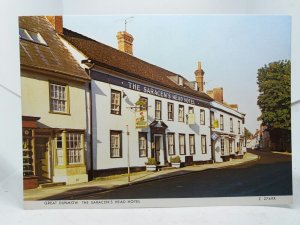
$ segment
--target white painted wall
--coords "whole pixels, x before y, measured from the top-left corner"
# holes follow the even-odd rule
[[[189,144],[189,134],[195,134],[195,143],[196,153],[193,157],[194,161],[205,161],[211,159],[209,117],[209,109],[205,109],[206,114],[205,119],[205,125],[200,125],[200,106],[194,106],[196,125],[189,125],[184,122],[178,122],[178,108],[179,104],[184,105],[186,115],[188,112],[188,107],[192,105],[163,98],[143,93],[106,83],[93,80],[92,83],[92,89],[93,109],[95,110],[93,114],[93,146],[95,151],[94,155],[96,163],[93,168],[97,170],[103,169],[123,167],[127,167],[127,146],[128,142],[126,132],[126,125],[128,125],[130,134],[129,138],[130,154],[130,158],[131,166],[145,166],[145,162],[147,161],[147,157],[139,157],[138,135],[138,131],[148,132],[148,157],[151,157],[150,134],[150,128],[139,130],[135,129],[135,115],[134,110],[129,108],[131,106],[140,98],[140,96],[148,98],[148,106],[150,106],[148,112],[148,125],[154,120],[155,104],[155,100],[161,100],[162,104],[162,121],[168,125],[166,132],[175,132],[175,147],[176,155],[179,155],[179,132],[186,134],[186,156],[190,155]],[[122,158],[110,158],[110,130],[122,130],[123,132],[122,138],[123,156]],[[127,96],[126,98],[122,98],[121,111],[121,115],[114,115],[110,113],[111,108],[111,89],[125,92]],[[167,103],[169,102],[174,103],[174,121],[168,121],[167,108]],[[201,154],[201,134],[206,135],[207,140],[207,154]],[[182,162],[185,162],[185,155],[180,155]]]
[[[64,79],[55,78],[51,76],[42,75],[34,72],[30,72],[22,70],[21,83],[22,87],[21,91],[22,95],[22,116],[31,116],[40,117],[39,123],[40,123],[51,128],[59,128],[82,129],[86,129],[87,122],[86,117],[85,84],[77,82],[67,81]],[[49,102],[49,80],[58,82],[65,83],[69,86],[69,93],[70,115],[58,114],[53,113],[49,113],[50,109]]]
[[[214,131],[224,133],[230,135],[235,135],[234,142],[233,151],[235,151],[237,147],[237,143],[240,142],[240,138],[243,138],[244,132],[244,125],[242,119],[238,118],[239,117],[244,117],[244,115],[238,112],[215,101],[210,104],[214,107],[210,110],[214,112],[214,118],[218,120],[219,122],[219,127],[217,128],[213,128],[212,131],[213,133]],[[221,142],[220,138],[218,138],[215,143],[215,152],[216,162],[222,162],[223,160],[221,157]],[[220,128],[220,115],[223,115],[224,121],[224,128],[222,131]],[[232,118],[233,122],[233,132],[230,131],[230,118]],[[246,152],[246,148],[243,143],[241,147],[242,151],[242,152]],[[238,131],[238,121],[240,121],[240,134]],[[225,155],[229,155],[226,152],[225,150],[225,154]],[[225,113],[228,112],[230,113]]]

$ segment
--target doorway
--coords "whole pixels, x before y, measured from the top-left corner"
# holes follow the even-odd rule
[[[44,133],[40,133],[36,132],[35,141],[35,154],[36,152],[35,158],[36,176],[38,176],[39,183],[42,183],[51,182],[51,157],[50,138],[50,134]]]
[[[162,142],[163,140],[162,135],[156,135],[154,136],[155,150],[155,158],[157,162],[159,165],[163,165],[165,164],[164,157],[163,146],[163,142]]]

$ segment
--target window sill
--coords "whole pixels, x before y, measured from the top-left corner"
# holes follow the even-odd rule
[[[85,167],[86,165],[81,163],[79,164],[69,164],[65,167],[70,168],[81,167]]]
[[[66,112],[57,112],[49,111],[50,114],[55,114],[64,115],[71,116],[71,114]]]

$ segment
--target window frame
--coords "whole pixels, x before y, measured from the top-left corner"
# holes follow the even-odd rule
[[[155,103],[155,120],[162,120],[162,101],[161,100],[157,100],[156,98]],[[160,109],[157,109],[157,103],[159,103],[160,107]],[[159,112],[159,117],[161,118],[157,118],[157,112]]]
[[[65,83],[56,82],[56,81],[49,80],[48,82],[49,90],[49,113],[55,114],[59,114],[70,115],[70,98],[69,89],[69,85]],[[54,86],[60,86],[65,88],[65,99],[57,99],[53,97],[52,97],[51,93],[53,92],[52,90],[52,86],[56,85]],[[65,111],[63,111],[53,110],[52,102],[53,100],[64,101],[64,103]]]
[[[184,117],[185,117],[184,114],[185,108],[184,110],[184,105],[179,104],[178,107],[178,122],[183,122],[183,124],[185,120]],[[182,112],[182,121],[180,115],[180,111],[181,107],[183,109]]]
[[[241,132],[241,123],[239,119],[238,121],[238,134],[242,133]]]
[[[45,46],[48,46],[46,41],[45,40],[39,32],[35,32],[24,28],[19,28],[19,38],[26,41],[33,42],[33,43]],[[22,31],[25,35],[25,37],[21,35],[20,34],[20,30],[22,30]],[[33,36],[34,35],[36,36]]]
[[[212,111],[210,111],[210,124],[211,128],[215,128],[214,127],[215,113]]]
[[[181,133],[179,133],[179,154],[182,155],[186,155],[186,145],[185,134]],[[182,145],[180,137],[183,136],[184,138],[183,137],[184,142],[183,145]],[[181,146],[184,146],[184,153],[181,152]]]
[[[168,102],[167,106],[168,108],[168,121],[174,121],[174,103]],[[170,112],[169,110],[169,106],[172,106],[172,110]],[[172,115],[171,117],[170,119],[170,115]]]
[[[141,158],[148,157],[148,132],[138,132],[138,140],[139,156]],[[142,151],[140,144],[140,139],[141,137],[145,137],[145,143],[146,141],[145,148],[145,155],[142,155],[141,153],[141,149]]]
[[[196,153],[196,149],[195,138],[195,134],[189,134],[189,143],[190,155],[195,155]],[[192,146],[191,143],[191,137],[193,137],[193,144]],[[192,148],[191,148],[193,146],[193,151],[192,153]]]
[[[175,142],[175,133],[170,132],[168,133],[167,134],[167,140],[168,152],[169,156],[177,155],[176,154],[176,152],[175,145],[176,147]],[[170,152],[170,147],[169,136],[172,136],[173,142],[173,146],[172,144],[173,148],[173,153]]]
[[[200,109],[200,125],[205,125],[205,110],[204,109]],[[202,120],[203,117],[203,122]]]
[[[225,139],[223,138],[221,138],[220,141],[221,155],[224,156],[225,154]]]
[[[80,132],[74,132],[70,131],[65,133],[65,142],[67,158],[67,165],[71,166],[76,165],[80,165],[84,164],[84,143],[82,143],[83,136],[84,134]],[[79,139],[78,139],[80,144],[80,148],[75,148],[69,147],[68,149],[68,141],[71,140],[71,139],[68,140],[68,135],[70,138],[70,135],[79,135]],[[72,162],[71,164],[70,155],[70,151],[71,149],[75,150],[79,150],[80,154],[79,155],[81,160],[79,161],[81,162]],[[77,157],[76,156],[75,151],[73,157]],[[73,145],[74,147],[74,144]]]
[[[122,131],[120,130],[110,130],[110,158],[123,158],[122,139]],[[119,135],[119,156],[113,156],[112,151],[112,134],[114,133]]]
[[[223,132],[224,128],[224,118],[223,114],[220,114],[220,130],[222,130]]]
[[[122,104],[121,91],[115,90],[116,89],[111,89],[111,93],[110,104],[110,114],[117,115],[121,115],[122,113]],[[112,97],[113,93],[118,94],[119,96],[119,104],[118,109],[119,107],[118,113],[115,113],[118,111],[113,110],[113,109],[112,105],[113,107]]]
[[[201,135],[201,153],[203,154],[207,154],[207,140],[206,135]],[[204,146],[203,143],[203,138],[205,141]],[[204,150],[206,151],[203,151],[203,146],[205,147]]]
[[[233,132],[233,118],[230,118],[230,132]]]

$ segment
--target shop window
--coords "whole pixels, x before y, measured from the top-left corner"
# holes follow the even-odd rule
[[[58,136],[57,134],[56,141],[56,151],[57,165],[64,165],[63,154],[63,152],[62,137],[60,133]]]
[[[83,162],[83,144],[81,141],[81,135],[83,134],[77,133],[66,133],[66,140],[67,154],[68,164],[82,164]]]

